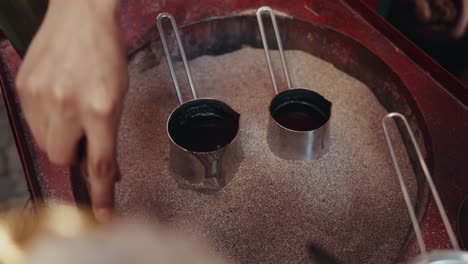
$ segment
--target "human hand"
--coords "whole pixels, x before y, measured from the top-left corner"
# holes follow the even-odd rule
[[[95,215],[101,221],[110,220],[113,206],[114,182],[120,178],[116,156],[116,136],[123,100],[128,84],[128,76],[125,53],[118,18],[118,0],[49,0],[49,7],[42,25],[28,49],[16,81],[20,101],[26,120],[35,139],[40,148],[45,151],[52,162],[66,167],[77,161],[78,142],[84,137],[86,138],[86,160],[90,194]]]
[[[438,38],[443,38],[460,39],[467,33],[468,23],[468,0],[460,0],[456,2],[452,0],[414,0],[414,9],[417,20],[422,24],[427,26],[422,30],[426,32],[426,35],[431,34]]]
[[[452,35],[457,39],[462,37],[467,33],[468,29],[468,0],[461,0],[460,3],[460,14],[456,23],[453,30]]]

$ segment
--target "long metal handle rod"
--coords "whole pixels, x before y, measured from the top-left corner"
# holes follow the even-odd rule
[[[435,201],[440,215],[445,226],[448,235],[452,245],[455,250],[459,250],[460,248],[457,240],[446,214],[439,195],[436,189],[420,149],[417,143],[413,132],[406,118],[401,113],[389,113],[382,119],[382,123],[386,139],[392,159],[400,184],[413,226],[421,252],[424,258],[427,258],[427,253],[424,241],[423,240],[422,235],[411,200],[409,196],[407,188],[404,182],[402,174],[396,156],[388,131],[386,120],[396,118],[400,118],[403,122],[410,136],[411,141],[415,149],[418,159]]]
[[[175,72],[170,54],[168,49],[167,42],[162,25],[162,20],[168,17],[171,22],[176,39],[179,50],[180,51],[184,66],[187,76],[192,93],[194,99],[197,99],[197,95],[196,91],[190,70],[180,36],[175,19],[171,14],[167,13],[160,13],[157,17],[157,25],[160,35],[161,40],[171,75],[177,94],[180,104],[182,104],[183,100],[177,79],[176,73]]]
[[[274,30],[280,55],[282,66],[286,80],[288,88],[289,89],[291,88],[291,84],[288,70],[283,50],[282,43],[279,32],[274,12],[271,8],[267,6],[263,6],[258,9],[256,14],[263,44],[266,58],[273,85],[275,93],[278,94],[278,89],[275,75],[273,69],[271,60],[267,41],[264,27],[262,19],[262,13],[265,12],[269,13],[271,17]]]

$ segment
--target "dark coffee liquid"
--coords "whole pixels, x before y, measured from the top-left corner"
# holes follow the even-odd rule
[[[320,127],[326,123],[328,118],[320,111],[315,107],[309,104],[301,102],[293,102],[280,106],[273,112],[273,118],[281,125],[289,129],[297,131],[308,131],[316,129]]]
[[[237,121],[228,118],[224,118],[218,115],[212,114],[199,114],[189,118],[177,134],[176,143],[182,147],[190,151],[205,152],[214,151],[223,147],[230,143],[236,135],[237,131]]]

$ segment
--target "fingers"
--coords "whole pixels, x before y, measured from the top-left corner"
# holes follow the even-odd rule
[[[47,134],[49,123],[47,117],[42,114],[40,110],[35,107],[23,107],[23,105],[27,105],[22,102],[22,109],[30,131],[34,139],[34,140],[41,150],[46,150],[47,140]]]
[[[77,120],[74,118],[68,118],[60,113],[55,113],[50,116],[49,124],[47,132],[46,147],[47,153],[50,161],[59,165],[65,166],[70,165],[77,161],[78,143],[83,134],[83,132],[79,126]]]
[[[28,124],[31,133],[35,141],[41,149],[46,150],[46,137],[48,126],[48,121],[46,115],[44,115],[42,111],[43,101],[42,90],[39,84],[28,75],[25,71],[27,72],[26,65],[23,64],[20,69],[16,81],[16,85],[23,114]]]
[[[460,10],[458,19],[456,23],[452,32],[452,36],[456,39],[458,39],[462,37],[467,33],[468,23],[468,0],[461,0],[460,3]]]
[[[72,164],[76,158],[76,154],[77,142],[83,133],[79,122],[73,96],[70,92],[71,83],[66,86],[64,81],[58,82],[52,84],[40,78],[33,78],[28,72],[28,67],[22,68],[17,81],[17,86],[24,114],[34,138],[40,148],[46,152],[50,161],[56,164],[64,166]]]
[[[414,0],[414,5],[416,17],[418,18],[419,22],[424,23],[426,23],[430,21],[432,14],[431,15],[431,10],[429,2],[426,0]]]
[[[114,185],[118,172],[114,146],[118,118],[122,100],[127,88],[127,68],[124,45],[123,45],[119,22],[114,12],[106,12],[113,8],[104,8],[97,13],[91,1],[54,1],[55,4],[50,6],[41,26],[30,45],[18,74],[17,85],[23,112],[39,147],[47,153],[51,162],[61,165],[69,165],[75,162],[79,151],[78,145],[84,135],[86,139],[86,153],[84,158],[88,164],[87,168],[89,176],[91,198],[97,216],[105,220],[110,214],[113,204]],[[119,1],[102,1],[112,3]]]
[[[93,210],[97,219],[104,222],[109,221],[111,217],[114,203],[114,183],[120,178],[120,174],[116,158],[116,145],[115,147],[117,123],[115,116],[111,114],[107,116],[93,116],[89,118],[86,123],[86,128],[87,144],[86,148],[87,152],[87,164],[89,188]]]

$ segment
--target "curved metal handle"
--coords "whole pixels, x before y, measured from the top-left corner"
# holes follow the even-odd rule
[[[180,51],[184,66],[187,76],[192,93],[194,99],[197,99],[197,95],[192,78],[192,76],[188,64],[184,49],[181,41],[180,36],[175,19],[171,14],[167,13],[160,13],[157,17],[157,25],[160,35],[161,40],[171,75],[177,94],[180,104],[183,104],[183,99],[180,91],[179,84],[177,78],[170,55],[167,44],[167,42],[162,25],[162,20],[168,17],[171,22],[176,39],[179,50]]]
[[[258,9],[256,14],[263,44],[266,58],[273,85],[275,93],[278,94],[278,89],[275,75],[273,69],[271,60],[267,41],[263,23],[262,18],[262,13],[265,12],[269,13],[271,17],[274,30],[280,55],[282,66],[285,76],[288,88],[289,89],[291,88],[291,84],[288,70],[283,50],[282,43],[279,32],[274,12],[271,8],[267,6],[263,6]]]
[[[440,215],[444,224],[452,245],[455,250],[459,250],[460,248],[457,240],[449,221],[444,209],[439,195],[436,189],[418,144],[406,118],[401,113],[389,113],[382,119],[382,123],[386,139],[392,159],[404,197],[407,208],[408,209],[412,224],[415,231],[419,247],[423,258],[427,259],[427,252],[418,221],[405,183],[404,182],[403,178],[389,134],[386,122],[387,119],[400,118],[404,123],[416,152],[418,159],[423,171],[438,209]]]

